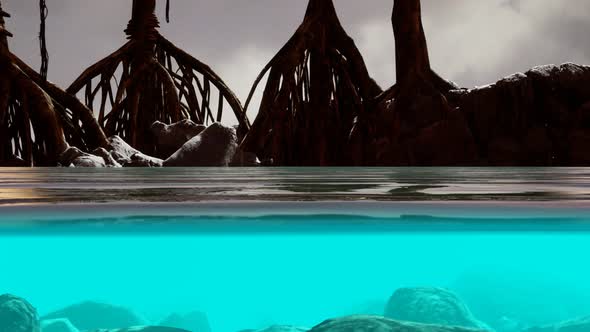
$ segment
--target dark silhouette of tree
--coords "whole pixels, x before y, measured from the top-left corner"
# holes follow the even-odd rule
[[[0,164],[14,164],[30,166],[47,166],[56,165],[60,154],[66,150],[69,144],[75,145],[84,150],[90,150],[107,144],[105,136],[95,120],[90,110],[73,97],[46,80],[42,75],[36,72],[15,55],[10,52],[8,45],[8,37],[12,37],[11,33],[6,30],[4,18],[11,16],[3,11],[0,3]]]
[[[297,166],[302,165],[344,165],[352,163],[348,146],[349,138],[355,119],[364,112],[364,102],[375,97],[383,90],[370,78],[363,59],[354,42],[344,30],[337,16],[332,0],[310,0],[303,22],[292,37],[267,65],[256,80],[246,103],[247,109],[258,86],[267,73],[268,78],[257,117],[249,133],[241,145],[243,150],[256,153],[262,159],[272,160],[275,165]]]
[[[133,0],[132,17],[125,31],[129,40],[123,47],[86,70],[67,90],[71,94],[82,93],[86,105],[98,114],[98,120],[108,135],[119,135],[133,146],[146,153],[154,153],[155,145],[149,129],[153,122],[173,123],[185,119],[190,119],[199,124],[207,124],[222,121],[225,104],[229,105],[240,125],[242,135],[249,130],[250,125],[240,101],[217,74],[206,65],[175,46],[158,32],[159,23],[155,14],[156,0]],[[169,12],[169,2],[166,10]]]

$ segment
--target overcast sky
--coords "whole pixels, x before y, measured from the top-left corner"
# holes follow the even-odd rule
[[[590,0],[423,0],[424,22],[433,66],[441,75],[466,87],[488,84],[514,72],[526,70],[534,65],[572,61],[590,65]],[[162,34],[182,48],[213,67],[236,93],[244,100],[254,79],[263,67],[292,34],[302,20],[307,0],[172,0],[171,23],[166,25],[163,13],[165,0],[161,0],[158,10],[162,25]],[[50,54],[49,78],[65,88],[87,67],[115,50],[125,42],[123,30],[130,16],[131,0],[46,0],[50,11],[48,21],[48,46]],[[390,21],[392,0],[335,0],[335,4],[343,24],[365,57],[371,75],[385,88],[395,82],[394,61],[394,42]],[[11,50],[38,69],[39,63],[38,39],[38,0],[1,0],[5,10],[14,16],[7,21],[7,28],[16,36],[10,40]]]

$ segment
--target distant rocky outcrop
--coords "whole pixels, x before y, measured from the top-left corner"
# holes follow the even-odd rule
[[[538,327],[530,328],[523,331],[525,332],[586,332],[590,331],[590,316],[572,320],[552,325],[542,327]]]
[[[56,319],[45,320],[41,321],[41,332],[80,332],[68,319],[64,318],[60,318]]]
[[[74,326],[80,330],[113,329],[145,325],[145,321],[128,309],[108,304],[93,302],[89,302],[91,301],[73,305],[46,315],[41,319],[46,320],[64,318],[68,319]]]
[[[384,165],[446,165],[535,166],[590,165],[590,108],[590,67],[567,63],[562,65],[551,65],[536,67],[524,73],[517,73],[490,85],[471,89],[451,89],[439,95],[427,89],[416,93],[403,103],[403,116],[399,115],[400,102],[395,103],[391,100],[386,100],[378,107],[377,126],[379,133],[376,145],[376,163]],[[389,134],[393,128],[394,136]]]
[[[219,123],[214,123],[198,135],[187,142],[177,151],[164,162],[164,167],[192,167],[221,166],[228,166],[234,157],[238,144],[237,134],[235,128],[225,126]]]
[[[395,332],[481,332],[486,330],[480,330],[454,326],[432,325],[392,320],[387,318],[376,316],[351,316],[341,318],[328,320],[311,329],[310,332]]]
[[[211,332],[211,329],[207,315],[204,312],[195,311],[183,315],[177,314],[172,314],[163,320],[160,324],[161,326],[172,327],[186,330],[192,332]]]
[[[492,330],[487,325],[477,320],[473,315],[465,303],[455,294],[447,290],[440,288],[401,288],[394,292],[385,309],[384,316],[392,319],[430,324],[435,324],[449,326],[457,326],[487,330]]]
[[[6,294],[4,295],[0,295],[0,332],[40,332],[40,325],[38,315],[36,309],[24,299],[12,295]]]
[[[199,134],[208,127],[197,124],[188,119],[186,119],[176,123],[168,125],[162,122],[158,121],[152,124],[151,131],[154,136],[157,147],[157,156],[165,159],[169,157],[180,148],[188,141]]]

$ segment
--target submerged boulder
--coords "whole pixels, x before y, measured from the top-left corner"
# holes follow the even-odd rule
[[[424,288],[402,288],[397,290],[390,299],[386,307],[384,316],[392,319],[430,324],[434,324],[452,326],[457,326],[487,330],[491,330],[487,325],[477,320],[473,315],[469,309],[458,296],[447,290],[440,288]]]
[[[556,324],[543,327],[538,327],[530,328],[523,331],[525,332],[586,332],[590,331],[590,316],[572,320]]]
[[[118,329],[96,329],[91,332],[192,332],[181,329],[169,327],[155,326],[136,326],[132,327]]]
[[[12,295],[6,294],[4,295],[0,295],[0,332],[40,332],[40,325],[38,315],[36,309],[24,299]]]
[[[273,325],[271,326],[263,329],[255,330],[253,331],[260,332],[306,332],[310,330],[309,328],[293,326],[289,325]]]
[[[198,135],[187,142],[177,151],[164,162],[164,167],[191,167],[224,166],[228,166],[234,157],[238,144],[237,134],[235,128],[231,127],[227,127],[219,123],[214,123]]]
[[[41,323],[41,332],[80,332],[67,318],[63,318],[56,319],[44,320]]]
[[[124,328],[132,326],[139,326],[145,324],[144,320],[131,311],[125,308],[106,304],[89,301],[73,305],[46,315],[41,319],[46,320],[64,318],[68,319],[74,326],[81,330],[109,329]]]
[[[158,157],[166,158],[170,156],[180,148],[188,141],[199,134],[208,127],[197,124],[188,119],[186,119],[173,124],[167,125],[159,121],[153,123],[150,129],[155,138],[157,145]]]
[[[176,314],[172,314],[163,320],[159,325],[167,327],[172,327],[182,329],[192,332],[210,332],[211,329],[207,315],[205,313],[196,311],[186,314],[182,315]]]
[[[341,318],[328,320],[311,329],[310,332],[487,332],[484,330],[472,329],[454,326],[431,325],[393,320],[378,316],[349,316]]]

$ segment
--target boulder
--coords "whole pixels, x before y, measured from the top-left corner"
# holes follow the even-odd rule
[[[66,318],[77,328],[81,330],[109,329],[124,328],[132,326],[136,326],[145,325],[145,321],[131,311],[125,308],[106,304],[88,301],[70,306],[54,312],[42,317],[43,320]]]
[[[41,321],[41,332],[80,332],[68,319],[64,318],[60,318],[56,319],[45,320]]]
[[[590,316],[585,317],[564,322],[552,325],[541,327],[535,327],[524,330],[524,332],[586,332],[590,331]]]
[[[162,167],[163,160],[145,155],[138,150],[132,147],[118,136],[113,136],[108,139],[109,143],[108,147],[111,155],[117,162],[125,167]]]
[[[309,328],[293,326],[289,325],[272,325],[270,327],[258,330],[254,330],[254,331],[259,332],[306,332],[310,330]]]
[[[108,167],[104,159],[104,158],[91,154],[82,151],[75,147],[69,147],[60,157],[60,164],[64,166],[77,167],[100,168]]]
[[[97,148],[91,153],[96,156],[102,157],[107,167],[122,167],[113,157],[110,152],[103,148]]]
[[[150,129],[155,138],[157,146],[157,154],[159,157],[166,158],[170,156],[180,148],[188,141],[199,134],[206,129],[206,126],[197,124],[190,120],[186,119],[173,124],[167,125],[159,121],[153,123]]]
[[[197,167],[220,166],[228,166],[232,160],[238,145],[237,133],[234,127],[227,127],[219,123],[214,123],[198,135],[187,142],[177,151],[164,162],[164,167]]]
[[[187,314],[181,315],[177,314],[173,314],[164,319],[160,324],[161,326],[172,327],[186,330],[192,332],[210,332],[211,328],[206,314],[198,311],[194,311]]]
[[[392,320],[384,317],[376,316],[350,316],[341,318],[328,320],[311,329],[310,332],[485,332],[485,330],[472,329],[454,326],[432,325]]]
[[[24,299],[12,295],[6,294],[4,295],[0,295],[0,332],[40,332],[40,325],[38,315],[36,309]]]
[[[486,330],[492,330],[487,325],[477,320],[473,315],[469,309],[458,296],[447,290],[440,288],[425,288],[402,288],[397,290],[390,299],[386,307],[384,316],[392,319],[430,324],[434,324],[450,326],[458,326]]]
[[[257,157],[254,153],[246,152],[238,148],[235,153],[230,164],[230,166],[239,167],[251,167],[260,166],[261,164],[260,160]]]
[[[88,332],[191,332],[184,330],[170,327],[154,326],[136,326],[132,327],[118,329],[98,329]]]

